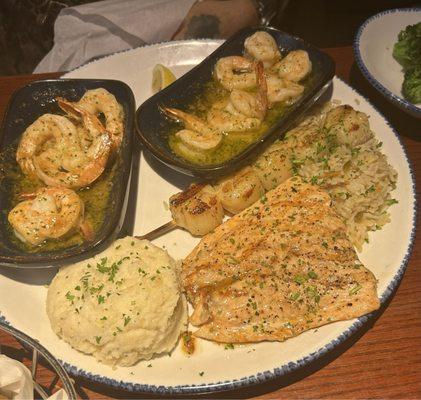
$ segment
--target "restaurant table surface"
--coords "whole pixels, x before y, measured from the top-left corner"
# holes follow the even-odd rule
[[[308,366],[288,376],[258,385],[233,391],[213,394],[204,394],[203,398],[220,398],[301,399],[327,398],[332,399],[400,398],[405,399],[421,399],[421,237],[417,235],[407,269],[400,285],[387,306],[381,309],[372,321],[343,344],[330,353]],[[408,153],[416,178],[417,197],[420,197],[421,161],[421,121],[413,118],[396,108],[374,90],[361,74],[355,64],[352,47],[324,49],[336,62],[336,74],[349,83],[372,102],[386,117],[398,133]],[[76,377],[75,384],[80,398],[100,399],[111,398],[152,398],[147,394],[135,394],[114,389]],[[0,116],[2,117],[11,95],[17,89],[34,80],[60,77],[60,73],[0,77]],[[5,353],[26,360],[19,344],[11,337],[0,331],[0,344]],[[44,365],[39,368],[37,376],[38,382],[50,387],[55,375]],[[420,215],[418,211],[417,228],[420,222]],[[0,288],[0,296],[6,295]]]

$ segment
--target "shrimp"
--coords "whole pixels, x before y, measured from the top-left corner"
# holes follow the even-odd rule
[[[263,72],[263,64],[260,62],[255,63],[255,73],[258,84],[258,90],[257,95],[243,90],[235,89],[231,93],[229,98],[215,103],[207,115],[207,120],[210,125],[219,130],[227,132],[236,131],[243,131],[255,129],[259,127],[266,114],[267,108],[267,89],[265,76]]]
[[[186,128],[177,132],[176,135],[185,145],[193,150],[203,151],[215,149],[222,142],[222,133],[210,127],[203,121],[199,118],[191,114],[189,114],[181,110],[174,108],[163,107],[162,110],[166,115],[173,119],[183,122]]]
[[[56,100],[60,108],[67,113],[67,116],[74,120],[82,122],[82,126],[78,125],[77,130],[80,142],[84,151],[87,151],[91,145],[94,139],[100,135],[104,131],[104,127],[96,115],[92,114],[88,112],[76,103],[68,101],[68,100],[57,96]]]
[[[262,61],[266,69],[281,59],[281,55],[279,49],[275,40],[272,35],[266,32],[262,31],[257,32],[245,39],[244,46],[246,51],[248,55],[259,61]]]
[[[230,101],[236,110],[240,113],[248,117],[254,117],[263,120],[266,114],[268,105],[267,92],[267,85],[265,76],[263,70],[263,63],[257,62],[255,68],[258,86],[258,92],[255,94],[241,90],[235,89],[230,93]]]
[[[273,75],[269,75],[266,79],[267,83],[267,97],[269,102],[272,103],[280,102],[284,101],[288,104],[292,104],[300,97],[304,90],[303,86],[297,83],[283,79]]]
[[[55,239],[60,238],[80,228],[87,223],[84,222],[84,203],[74,191],[69,189],[52,187],[40,189],[33,194],[24,196],[30,199],[22,201],[11,210],[8,216],[9,223],[11,224],[18,239],[26,243],[33,245],[37,245],[47,239]]]
[[[224,214],[222,205],[212,186],[208,185],[201,185],[193,184],[186,190],[170,197],[170,209],[174,220],[177,225],[187,230],[194,235],[201,236],[209,232],[222,223]]]
[[[26,129],[20,141],[16,155],[16,159],[24,173],[33,178],[38,178],[47,185],[63,187],[77,188],[88,185],[101,175],[106,165],[111,147],[111,143],[109,135],[98,121],[97,129],[101,129],[86,153],[82,150],[77,130],[74,124],[65,117],[51,114],[44,114]]]
[[[245,167],[231,176],[220,181],[216,187],[217,193],[224,209],[233,214],[235,214],[245,209],[259,199],[265,192],[264,188],[256,172],[250,167]]]
[[[33,178],[37,176],[33,160],[36,155],[40,154],[44,151],[48,152],[52,161],[56,164],[57,160],[57,155],[54,149],[57,146],[59,146],[67,151],[74,150],[75,146],[77,147],[77,131],[75,125],[65,117],[51,114],[45,114],[40,117],[25,130],[19,143],[16,155],[16,159],[22,170],[25,174]]]
[[[33,162],[35,168],[36,174],[46,185],[51,186],[73,188],[78,188],[86,186],[95,181],[102,173],[106,166],[111,149],[112,143],[110,139],[110,135],[106,132],[96,138],[86,153],[79,153],[76,166],[73,161],[73,169],[66,169],[61,166],[54,169],[48,168],[44,162],[44,158],[38,157],[34,157]]]
[[[247,117],[237,111],[229,100],[228,100],[215,103],[207,115],[207,122],[213,127],[223,132],[227,132],[244,131],[256,129],[261,125],[261,119],[254,117]]]
[[[256,80],[255,67],[254,62],[240,56],[227,56],[219,59],[215,66],[215,75],[217,80],[221,83],[223,87],[230,91],[234,89],[249,89],[255,87],[257,82]]]
[[[308,53],[304,50],[295,50],[290,52],[280,61],[274,65],[273,69],[276,69],[280,78],[288,80],[294,82],[298,82],[305,78],[311,71],[312,67],[312,64],[309,58]]]
[[[103,114],[105,118],[105,127],[111,138],[113,146],[113,149],[118,149],[122,140],[124,127],[123,120],[123,109],[113,94],[109,93],[106,89],[102,88],[95,89],[86,91],[80,100],[76,103],[76,107],[96,116]],[[73,103],[67,102],[70,106]]]

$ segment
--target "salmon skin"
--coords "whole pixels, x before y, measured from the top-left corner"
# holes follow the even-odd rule
[[[344,224],[332,209],[329,195],[318,187],[304,182],[296,176],[286,181],[248,208],[236,215],[204,237],[184,261],[182,267],[183,286],[194,309],[189,321],[198,327],[195,336],[219,342],[238,343],[266,341],[283,341],[310,329],[335,321],[351,319],[378,309],[380,304],[377,296],[375,276],[359,261],[356,251],[347,236]]]

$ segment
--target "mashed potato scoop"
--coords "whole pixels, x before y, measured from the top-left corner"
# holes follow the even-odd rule
[[[115,366],[130,366],[141,360],[147,360],[158,354],[170,353],[175,346],[182,331],[186,330],[187,318],[187,303],[181,292],[177,264],[166,252],[147,241],[129,237],[118,240],[108,249],[92,258],[63,268],[57,274],[49,287],[46,306],[52,329],[60,337],[77,350],[94,356],[98,361]]]

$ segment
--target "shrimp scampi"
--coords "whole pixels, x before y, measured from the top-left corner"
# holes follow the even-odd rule
[[[273,75],[269,75],[266,79],[267,83],[267,98],[270,104],[281,102],[286,102],[286,104],[293,104],[301,96],[304,91],[304,86],[294,82],[283,79]]]
[[[263,72],[263,64],[260,62],[254,64],[256,80],[258,84],[257,93],[254,93],[238,89],[234,89],[230,94],[229,98],[215,103],[208,113],[207,118],[209,124],[216,129],[226,132],[239,131],[244,131],[258,128],[265,116],[267,111],[267,88],[265,76]]]
[[[246,89],[250,89],[256,86],[255,62],[241,56],[229,56],[220,59],[216,62],[215,69],[215,74],[216,78],[226,90],[240,89],[242,90]]]
[[[66,114],[62,115],[49,113],[40,116],[26,128],[20,138],[14,157],[23,175],[18,171],[7,178],[13,189],[8,216],[10,231],[22,242],[35,247],[29,251],[42,251],[52,248],[66,248],[80,242],[81,237],[86,240],[92,240],[109,204],[109,193],[112,189],[115,168],[111,164],[116,158],[110,155],[117,155],[115,151],[120,144],[124,133],[123,109],[113,94],[102,88],[87,91],[77,102],[60,97],[55,97],[56,105]],[[105,178],[96,185],[92,185],[104,172],[107,166],[111,167]],[[85,200],[87,208],[89,223],[85,217]],[[83,194],[75,193],[79,189],[86,189]],[[58,239],[64,239],[53,243],[48,243]]]
[[[198,117],[175,108],[163,107],[162,110],[167,116],[184,124],[186,129],[182,129],[174,135],[179,138],[183,144],[193,150],[204,151],[213,149],[219,146],[222,140],[222,133],[210,127]]]
[[[56,98],[57,103],[62,110],[65,111],[70,120],[73,120],[79,123],[77,126],[79,138],[83,151],[87,151],[92,144],[93,141],[105,131],[105,128],[97,116],[87,111],[76,103],[72,102],[60,97]]]
[[[305,78],[311,71],[312,67],[312,63],[306,50],[295,50],[290,52],[280,61],[274,65],[273,69],[276,70],[280,78],[288,80],[294,82],[298,82]]]
[[[281,54],[278,47],[276,42],[272,35],[264,31],[258,31],[252,35],[247,38],[244,43],[244,47],[248,55],[250,55],[253,59],[264,62],[263,63],[266,69],[281,59]]]
[[[115,96],[103,88],[96,88],[98,89],[87,90],[79,101],[75,103],[76,107],[80,110],[81,109],[97,117],[101,114],[104,116],[105,122],[105,127],[110,136],[112,142],[113,150],[118,149],[121,143],[124,129],[123,126],[123,108],[118,102]]]
[[[177,155],[197,165],[214,165],[222,163],[250,149],[250,145],[260,140],[292,111],[287,108],[302,98],[307,87],[311,85],[311,81],[300,82],[312,71],[312,63],[306,50],[293,50],[284,55],[277,42],[277,35],[270,30],[259,30],[245,38],[243,54],[236,54],[218,58],[213,66],[213,73],[211,81],[204,84],[197,82],[200,92],[195,88],[191,96],[196,99],[190,103],[188,110],[196,115],[189,114],[184,111],[170,108],[164,110],[168,116],[184,123],[184,129],[173,133],[172,126],[164,125],[169,131],[168,144]]]
[[[81,228],[85,232],[91,231],[84,220],[84,204],[78,195],[70,189],[50,187],[39,189],[36,193],[24,195],[27,199],[21,202],[12,209],[8,216],[9,222],[13,228],[17,238],[26,243],[36,246],[47,239],[58,239]]]
[[[96,138],[86,153],[81,153],[77,164],[74,169],[68,170],[60,166],[54,169],[46,168],[45,159],[40,157],[35,157],[33,160],[37,176],[48,186],[66,187],[75,189],[87,186],[96,180],[103,172],[106,167],[112,144],[109,134],[107,132]]]
[[[111,143],[110,136],[97,118],[87,113],[83,113],[82,119],[89,128],[92,135],[92,140],[89,147],[85,150],[80,140],[76,126],[67,117],[51,114],[44,114],[26,129],[19,143],[16,155],[16,159],[24,173],[29,176],[40,180],[49,186],[78,188],[89,185],[99,177],[105,169],[111,149]]]
[[[68,154],[73,148],[78,146],[77,130],[74,124],[66,118],[62,116],[51,114],[45,114],[40,117],[27,128],[21,137],[16,154],[16,160],[25,174],[33,178],[38,177],[34,163],[34,158],[44,152],[50,153],[49,159],[53,164],[57,164],[57,160],[61,158],[61,154],[64,150]]]

